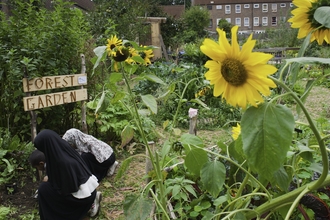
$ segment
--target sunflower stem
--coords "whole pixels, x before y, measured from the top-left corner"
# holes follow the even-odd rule
[[[160,207],[162,210],[166,210],[166,197],[165,192],[164,181],[158,158],[158,154],[156,152],[154,156],[154,154],[149,145],[142,125],[137,106],[135,100],[134,95],[131,89],[126,72],[125,72],[122,67],[122,72],[124,79],[133,107],[134,114],[132,115],[134,119],[142,138],[144,144],[147,149],[153,168],[156,174],[157,178],[156,182],[158,187],[159,193],[159,197],[160,201],[159,203]],[[167,213],[165,211],[162,219],[166,219],[166,215],[168,217]]]
[[[173,118],[173,126],[175,129],[176,125],[176,122],[179,111],[181,109],[182,103],[183,98],[185,93],[187,89],[189,84],[194,81],[198,79],[196,78],[191,79],[187,84],[186,84],[180,97],[178,105],[176,109],[176,112]]]
[[[272,79],[272,80],[283,88],[288,92],[290,92],[292,96],[300,107],[302,111],[303,111],[312,131],[314,134],[319,146],[322,158],[323,168],[321,175],[317,181],[312,185],[310,185],[310,190],[314,190],[319,188],[326,178],[328,174],[329,166],[328,156],[327,153],[325,144],[318,130],[309,113],[300,99],[288,86],[281,81],[271,76],[268,77]]]

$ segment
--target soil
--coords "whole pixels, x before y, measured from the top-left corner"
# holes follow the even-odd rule
[[[30,175],[22,173],[18,174],[19,179],[15,180],[11,184],[1,185],[0,196],[0,206],[10,207],[10,213],[6,217],[6,219],[21,219],[20,215],[21,216],[27,214],[31,214],[31,211],[37,209],[38,204],[37,203],[37,199],[33,198],[34,193],[38,189],[39,181],[33,181],[33,177],[29,176]],[[1,220],[1,214],[0,217]]]

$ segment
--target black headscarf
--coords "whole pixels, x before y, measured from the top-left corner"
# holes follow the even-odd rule
[[[92,175],[87,166],[79,154],[72,147],[55,132],[48,129],[44,129],[38,134],[34,140],[34,144],[37,149],[41,151],[45,154],[46,162],[46,171],[48,176],[48,180],[55,189],[63,195],[67,195],[74,192],[78,191],[80,185],[86,182],[89,178]]]

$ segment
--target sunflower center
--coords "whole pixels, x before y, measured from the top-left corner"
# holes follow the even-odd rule
[[[115,44],[111,44],[110,47],[111,50],[115,48],[117,46]]]
[[[141,57],[143,60],[146,56],[145,52],[139,52],[140,57]]]
[[[240,61],[235,59],[227,58],[222,62],[221,71],[222,76],[224,77],[227,82],[234,86],[239,86],[245,83],[248,75],[246,70],[244,66]]]

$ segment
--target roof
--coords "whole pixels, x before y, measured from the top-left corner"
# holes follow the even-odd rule
[[[93,1],[89,0],[72,0],[72,1],[76,7],[78,7],[86,11],[90,11],[93,7],[94,5]]]
[[[231,4],[248,4],[259,3],[284,3],[288,2],[292,3],[292,0],[194,0],[193,3],[195,5],[212,5]]]
[[[161,7],[163,11],[164,12],[169,15],[172,16],[177,19],[181,17],[185,10],[185,6],[183,5],[167,5],[165,6],[166,5],[162,6]]]

